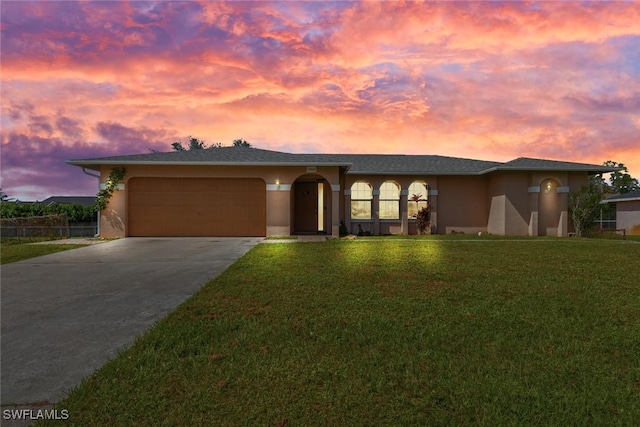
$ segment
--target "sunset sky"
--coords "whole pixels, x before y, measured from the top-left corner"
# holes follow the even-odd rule
[[[640,179],[640,2],[594,3],[545,2],[541,3],[295,2],[65,2],[1,1],[1,189],[10,196],[26,200],[43,199],[51,195],[94,195],[98,183],[65,160],[170,150],[170,143],[189,135],[225,144],[242,137],[258,148],[295,152],[432,154],[501,161],[524,156],[600,164],[609,159],[627,164],[630,174]]]

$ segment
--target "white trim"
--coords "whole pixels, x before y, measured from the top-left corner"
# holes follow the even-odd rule
[[[636,201],[640,201],[640,197],[635,197],[633,198],[628,198],[610,199],[606,199],[600,202],[600,204],[613,203],[627,202]]]
[[[266,187],[267,191],[290,191],[291,189],[291,184],[267,184]]]
[[[428,191],[429,196],[438,196],[438,190],[436,189],[432,189]]]
[[[562,187],[557,187],[557,193],[569,193],[570,191],[570,187],[566,186]]]
[[[344,195],[347,196],[351,196],[351,190],[349,189],[345,189],[344,191]]]
[[[540,193],[541,189],[541,187],[539,186],[531,186],[529,187],[528,188],[528,193]]]
[[[340,192],[340,185],[338,184],[332,184],[331,186],[331,190],[335,192]]]
[[[105,183],[100,183],[99,185],[99,189],[101,190],[105,190],[107,188],[107,184]],[[119,190],[124,190],[125,188],[125,187],[124,183],[119,183],[116,189]]]

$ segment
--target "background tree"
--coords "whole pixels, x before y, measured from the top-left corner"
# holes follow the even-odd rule
[[[630,175],[627,168],[623,163],[619,163],[615,161],[609,160],[603,163],[604,166],[608,166],[622,168],[622,170],[613,172],[610,175],[610,184],[606,182],[602,176],[599,176],[604,185],[604,191],[608,192],[608,193],[623,194],[633,191],[640,190],[640,184],[638,180]]]
[[[186,137],[186,145],[179,141],[172,143],[171,146],[175,151],[185,151],[197,149],[221,148],[225,146],[218,142],[206,146],[206,142],[202,139],[197,138],[192,136]],[[233,140],[232,147],[251,147],[251,144],[241,138]],[[150,151],[155,152],[154,149]]]
[[[222,144],[218,143],[214,143],[207,146],[204,140],[191,136],[187,136],[187,143],[186,148],[181,141],[177,141],[171,144],[172,148],[177,151],[185,151],[197,149],[204,149],[218,147],[222,147]]]
[[[245,140],[241,138],[239,139],[235,139],[233,142],[233,146],[236,147],[251,147],[251,144],[249,143]]]

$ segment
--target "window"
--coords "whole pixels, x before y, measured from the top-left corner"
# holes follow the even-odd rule
[[[391,181],[387,181],[382,184],[380,188],[379,211],[379,219],[399,219],[400,217],[399,211],[400,191],[399,185]]]
[[[617,207],[615,203],[606,203],[608,204],[601,205],[599,218],[595,222],[599,225],[601,230],[617,230]]]
[[[362,220],[371,219],[372,205],[372,188],[367,182],[356,182],[351,187],[351,218],[357,220]]]
[[[415,181],[409,186],[408,195],[408,218],[416,218],[418,211],[424,207],[427,207],[428,201],[428,187],[426,183],[422,181]]]

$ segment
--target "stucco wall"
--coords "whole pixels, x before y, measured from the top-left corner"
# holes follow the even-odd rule
[[[501,235],[525,235],[529,234],[529,227],[530,211],[528,190],[530,179],[529,173],[524,172],[503,172],[490,175],[489,186],[490,208],[487,229],[489,233]]]
[[[627,234],[636,235],[640,235],[640,201],[630,201],[626,202],[617,202],[617,228],[621,229],[625,229]]]
[[[127,172],[124,181],[124,189],[115,192],[111,199],[107,208],[101,213],[100,230],[101,237],[127,237],[127,182],[134,177],[171,177],[182,178],[195,177],[218,178],[259,178],[265,181],[267,188],[267,235],[289,235],[291,223],[290,189],[296,179],[308,173],[306,166],[279,167],[259,166],[242,167],[228,166],[218,166],[126,165]],[[330,185],[340,185],[339,167],[317,167],[314,173],[327,180]],[[113,166],[102,166],[100,182],[105,183]],[[331,216],[333,222],[330,231],[337,235],[338,227],[338,212]]]
[[[127,180],[136,177],[158,177],[261,178],[267,185],[267,236],[291,234],[294,215],[291,190],[297,179],[307,177],[312,173],[326,180],[329,187],[326,192],[327,218],[326,230],[337,236],[339,222],[343,220],[351,232],[356,232],[360,223],[364,229],[381,234],[415,233],[414,220],[407,218],[406,208],[409,185],[415,181],[426,181],[430,192],[429,201],[432,206],[433,231],[442,234],[453,232],[475,233],[479,231],[510,235],[545,234],[566,235],[568,230],[568,191],[574,191],[587,180],[587,173],[501,172],[478,176],[445,176],[414,175],[398,176],[370,175],[342,175],[339,167],[318,167],[311,171],[304,166],[278,167],[246,166],[186,166],[137,165],[127,167],[123,190],[115,192],[106,210],[101,213],[100,232],[103,237],[122,237],[127,235]],[[396,221],[377,220],[377,199],[374,195],[373,218],[369,221],[359,222],[350,220],[349,197],[345,192],[355,181],[366,181],[377,191],[386,180],[394,181],[401,186],[400,218]],[[553,195],[545,195],[540,189],[546,181],[553,181],[554,188]],[[100,182],[106,182],[112,166],[103,166]],[[627,221],[636,221],[633,217]]]
[[[437,234],[444,234],[453,232],[476,233],[480,231],[486,232],[487,228],[489,208],[488,185],[486,176],[465,176],[461,177],[451,176],[440,176],[438,180],[438,215]]]

